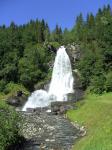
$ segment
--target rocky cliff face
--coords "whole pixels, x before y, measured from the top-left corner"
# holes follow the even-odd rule
[[[76,67],[76,63],[79,59],[80,61],[81,55],[81,51],[80,46],[74,43],[73,44],[69,44],[66,46],[66,50],[68,54],[71,61],[72,69],[73,69],[72,72],[73,70],[74,82],[74,93],[72,94],[70,94],[71,99],[79,100],[80,99],[83,97],[84,91],[82,90],[82,86],[80,80],[80,73],[78,69]]]
[[[73,44],[69,44],[66,46],[66,50],[68,54],[71,61],[72,67],[73,68],[74,68],[75,62],[80,59],[81,53],[80,46],[74,43]]]

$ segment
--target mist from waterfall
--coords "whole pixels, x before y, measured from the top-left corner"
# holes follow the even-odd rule
[[[28,100],[23,108],[23,111],[26,111],[28,107],[29,108],[44,107],[51,105],[50,104],[51,102],[56,101],[67,101],[67,95],[68,93],[72,93],[74,92],[73,87],[73,83],[74,81],[72,73],[71,63],[68,55],[67,54],[64,46],[62,46],[58,49],[54,64],[53,70],[52,77],[50,85],[49,90],[48,92],[43,90],[38,90],[34,91],[30,97],[29,96]]]

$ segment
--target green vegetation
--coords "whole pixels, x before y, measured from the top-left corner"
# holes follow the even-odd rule
[[[4,93],[10,95],[14,96],[12,95],[14,94],[14,95],[18,92],[17,91],[23,90],[22,91],[27,97],[29,94],[29,93],[26,88],[22,85],[20,84],[16,84],[12,82],[10,82],[10,84],[9,82],[5,88]]]
[[[25,96],[29,96],[30,93],[29,92],[22,84],[16,84],[12,82],[10,82],[6,85],[5,85],[4,89],[1,93],[0,91],[0,105],[3,99],[4,101],[11,97],[15,96],[15,94],[16,96],[18,91],[22,91],[23,92]]]
[[[0,26],[0,92],[4,92],[5,88],[6,85],[10,82],[12,82],[18,84],[22,84],[29,90],[34,90],[34,85],[42,81],[44,81],[44,79],[48,77],[49,73],[49,62],[52,60],[53,54],[49,52],[49,48],[48,47],[49,43],[54,48],[60,45],[58,41],[58,37],[60,38],[61,37],[60,33],[62,29],[57,26],[56,31],[52,33],[52,37],[50,34],[49,28],[47,24],[44,20],[40,21],[36,20],[36,21],[31,20],[30,22],[25,25],[17,26],[13,21],[8,28],[4,26],[6,25]],[[57,39],[56,41],[53,40]],[[56,36],[55,38],[53,37]]]
[[[8,106],[1,101],[6,99],[17,92],[17,91],[21,90],[27,95],[30,93],[27,91],[33,91],[35,87],[40,87],[47,83],[51,76],[51,70],[49,66],[54,58],[56,50],[60,45],[65,45],[75,43],[79,45],[81,50],[81,59],[76,62],[73,69],[78,69],[80,73],[82,86],[84,90],[88,89],[87,90],[92,93],[103,94],[102,96],[90,95],[86,97],[84,101],[78,103],[80,109],[73,111],[69,111],[68,115],[71,120],[76,120],[80,123],[86,126],[87,130],[87,135],[79,141],[75,146],[76,150],[112,150],[111,140],[112,141],[111,129],[112,119],[111,120],[112,113],[111,109],[112,105],[111,99],[112,99],[111,93],[103,95],[108,92],[112,92],[112,11],[109,5],[99,9],[95,16],[91,13],[87,14],[87,18],[85,21],[81,13],[77,18],[75,24],[71,30],[66,29],[63,31],[57,24],[54,31],[50,31],[48,24],[43,20],[31,20],[26,24],[18,26],[13,21],[8,28],[4,25],[0,27],[0,150],[4,150],[8,145],[16,141],[18,134],[18,130],[17,126],[18,118],[16,113]]]
[[[5,102],[1,100],[0,103],[0,150],[4,150],[10,146],[10,145],[16,143],[19,138],[19,130],[18,123],[20,123],[20,118],[18,114],[10,107],[4,103]]]
[[[100,94],[104,92],[107,92],[112,91],[111,89],[112,87],[112,83],[109,83],[110,79],[110,77],[112,77],[112,32],[112,15],[110,6],[108,5],[109,6],[104,6],[104,8],[103,9],[99,9],[95,17],[93,14],[88,14],[85,22],[81,14],[77,17],[76,25],[71,32],[72,36],[73,37],[77,39],[75,40],[79,43],[82,50],[82,57],[80,61],[78,62],[77,63],[77,68],[80,70],[82,83],[84,89],[88,88],[89,86],[89,90],[94,93]]]
[[[53,31],[50,31],[48,24],[44,20],[38,21],[40,20],[31,20],[26,24],[18,26],[13,21],[8,28],[4,25],[0,27],[0,92],[4,91],[6,85],[10,82],[23,85],[30,91],[34,90],[34,85],[46,81],[47,77],[49,80],[49,77],[51,70],[49,70],[49,64],[54,58],[53,52],[49,51],[49,47],[56,52],[55,48],[57,48],[61,45],[66,45],[71,43],[75,43],[80,45],[81,51],[82,56],[75,66],[75,69],[79,69],[81,74],[81,78],[82,84],[84,89],[89,88],[91,92],[100,94],[104,92],[108,92],[112,91],[112,83],[109,82],[112,76],[112,70],[111,72],[112,66],[112,15],[110,6],[108,5],[103,8],[98,10],[98,12],[95,16],[91,13],[87,14],[87,18],[85,21],[81,13],[76,19],[76,23],[71,30],[65,29],[64,31],[57,25]]]
[[[100,96],[96,95],[92,95],[90,94],[86,96],[85,96],[84,100],[81,101],[76,104],[78,108],[77,110],[69,110],[67,114],[71,121],[76,121],[81,125],[85,126],[87,131],[87,135],[76,142],[74,146],[74,150],[112,150],[112,111],[112,93],[107,93],[109,94],[104,94]]]

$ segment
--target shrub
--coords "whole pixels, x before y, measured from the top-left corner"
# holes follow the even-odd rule
[[[90,87],[89,87],[91,92],[98,94],[102,94],[105,90],[105,77],[102,75],[98,76],[93,76],[93,78],[91,80]]]
[[[6,82],[4,80],[0,80],[0,92],[3,92],[5,88]]]
[[[106,75],[106,77],[105,88],[107,92],[108,92],[112,91],[112,71],[110,72]]]
[[[20,122],[20,118],[18,114],[10,107],[5,104],[5,103],[1,101],[0,106],[0,150],[4,150],[8,148],[9,145],[10,147],[10,145],[15,143],[18,139],[19,135],[19,131],[18,122]]]
[[[60,46],[61,45],[57,42],[50,42],[49,44],[53,46],[54,48],[58,49]]]
[[[22,85],[20,84],[16,84],[12,82],[11,82],[7,84],[5,88],[4,93],[7,94],[14,95],[12,94],[16,95],[14,94],[18,92],[16,91],[20,91],[24,92],[25,95],[29,95],[29,93],[27,89]]]

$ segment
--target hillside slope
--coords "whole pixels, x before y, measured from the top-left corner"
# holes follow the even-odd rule
[[[75,121],[76,121],[80,124],[85,126],[87,131],[87,135],[75,143],[74,148],[72,149],[77,150],[112,150],[112,93],[107,93],[109,94],[103,94],[102,96],[92,95],[86,95],[83,101],[81,101],[77,103],[78,109],[76,110],[69,110],[67,114],[70,120]]]

